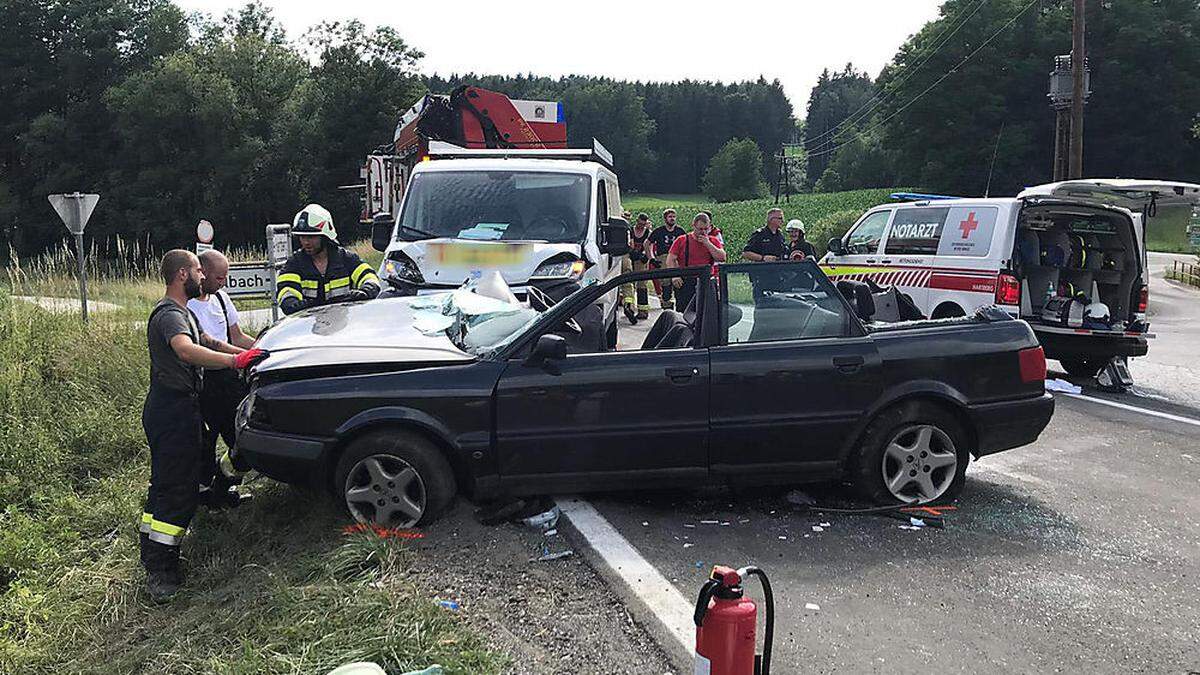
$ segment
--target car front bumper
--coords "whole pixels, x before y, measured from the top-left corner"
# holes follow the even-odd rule
[[[327,452],[333,443],[332,439],[323,439],[271,432],[242,425],[238,427],[237,442],[237,454],[252,468],[267,476],[283,482],[316,486],[323,486],[328,479]]]
[[[1048,424],[1053,414],[1055,406],[1053,396],[1047,392],[1038,397],[973,406],[969,412],[977,434],[976,458],[1029,444],[1035,441]]]

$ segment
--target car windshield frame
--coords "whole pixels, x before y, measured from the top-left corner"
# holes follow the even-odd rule
[[[394,242],[405,242],[442,238],[476,241],[542,241],[552,243],[579,243],[587,238],[592,202],[591,175],[582,172],[517,169],[455,170],[421,172],[413,176],[408,186],[401,214],[393,235]],[[464,198],[461,193],[473,191],[502,192],[505,188],[499,184],[524,180],[533,183],[552,183],[556,178],[564,184],[524,187],[507,186],[508,194],[503,200],[494,194],[484,199]],[[543,190],[566,192],[566,199],[549,199],[539,202],[532,193]],[[417,211],[427,208],[424,199],[436,204],[437,215]],[[442,223],[429,222],[436,217]],[[452,220],[458,221],[453,224],[443,224]]]

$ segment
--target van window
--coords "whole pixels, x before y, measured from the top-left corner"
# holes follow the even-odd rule
[[[949,208],[908,208],[898,210],[890,228],[884,251],[887,254],[910,255],[933,255],[937,253],[942,230]]]
[[[886,210],[870,214],[852,230],[846,240],[847,253],[854,254],[872,254],[876,253],[886,225],[891,214],[890,210]]]
[[[885,246],[885,254],[904,255],[927,255],[983,257],[989,253],[999,209],[991,206],[955,206],[951,207],[923,207],[898,209],[891,225]]]

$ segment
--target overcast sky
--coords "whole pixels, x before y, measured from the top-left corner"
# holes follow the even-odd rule
[[[811,88],[823,68],[839,69],[848,61],[876,76],[910,34],[935,17],[942,0],[826,0],[682,2],[611,0],[602,3],[477,0],[342,0],[335,2],[311,0],[265,0],[293,38],[319,21],[357,18],[369,26],[390,25],[398,29],[405,40],[426,55],[419,64],[423,73],[535,74],[553,76],[576,74],[613,77],[618,79],[667,81],[697,79],[728,81],[765,77],[780,80],[799,117],[803,115]],[[245,3],[237,0],[175,0],[182,8],[220,15]]]

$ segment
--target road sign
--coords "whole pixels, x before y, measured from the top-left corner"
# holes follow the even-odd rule
[[[56,194],[48,195],[48,200],[70,232],[77,236],[81,236],[88,221],[100,197],[98,194],[87,194],[76,192],[67,194]]]
[[[201,243],[210,244],[212,243],[214,235],[214,228],[210,222],[202,219],[198,224],[196,230],[197,241]]]
[[[243,297],[252,296],[271,297],[272,291],[273,267],[266,261],[259,262],[237,263],[229,265],[226,292],[233,297]]]
[[[66,194],[48,194],[48,200],[70,232],[75,235],[80,288],[81,310],[83,321],[88,321],[86,269],[86,251],[84,247],[83,233],[87,223],[99,199],[100,195],[75,192]]]
[[[210,243],[197,242],[195,246],[195,252],[197,256],[207,251],[213,250],[214,246]]]
[[[271,262],[278,266],[284,264],[291,255],[292,251],[291,246],[291,226],[287,224],[267,225],[268,244],[270,257]]]

